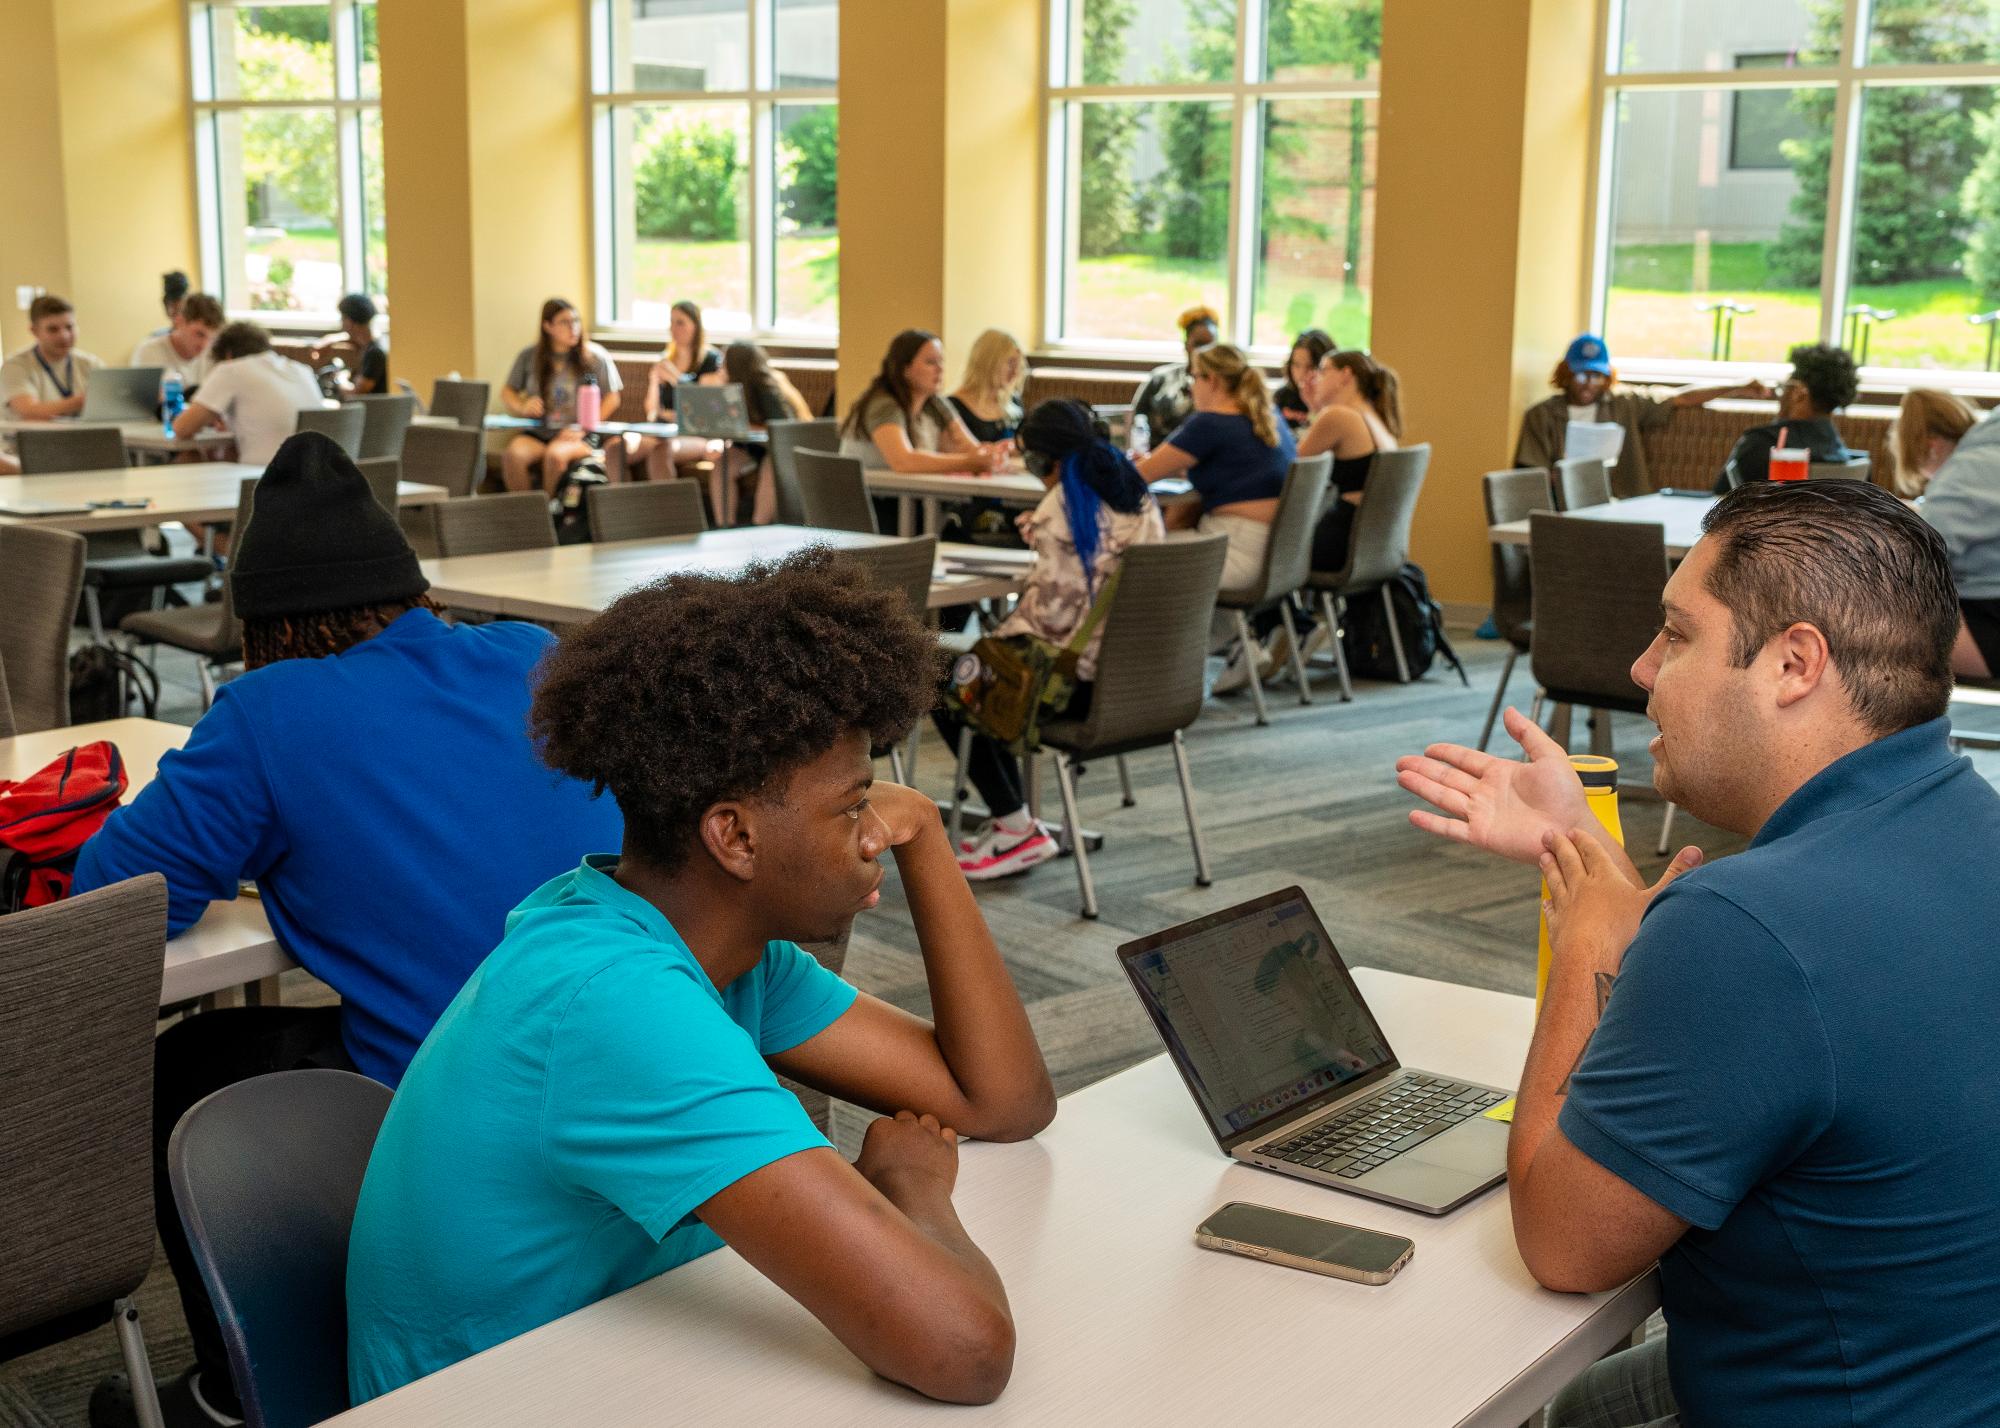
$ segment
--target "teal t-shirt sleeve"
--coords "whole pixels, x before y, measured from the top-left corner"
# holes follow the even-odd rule
[[[1755,1187],[1798,1156],[1831,1121],[1836,1090],[1831,1049],[1810,988],[1793,958],[1758,920],[1726,898],[1685,884],[1660,895],[1628,950],[1603,1018],[1574,1076],[1558,1124],[1576,1148],[1674,1214],[1704,1229],[1715,1230]]]
[[[758,1046],[764,1056],[774,1056],[797,1046],[819,1033],[848,1011],[858,996],[856,989],[820,964],[810,953],[793,942],[783,941],[768,944],[761,967],[764,982],[762,1015]]]
[[[684,968],[636,958],[600,972],[575,995],[552,1036],[541,1122],[544,1159],[552,1178],[572,1193],[600,1196],[660,1239],[704,1201],[748,1174],[798,1151],[829,1146],[793,1095],[779,1085],[750,1036]]]

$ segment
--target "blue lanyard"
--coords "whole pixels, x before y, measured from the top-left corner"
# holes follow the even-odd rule
[[[73,395],[74,373],[73,356],[65,358],[65,371],[69,381],[68,385],[61,379],[57,378],[53,370],[42,356],[40,350],[36,347],[35,352],[36,360],[64,400]]]

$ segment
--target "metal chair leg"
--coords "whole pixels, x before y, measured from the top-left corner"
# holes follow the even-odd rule
[[[1548,731],[1550,737],[1566,751],[1570,751],[1572,732],[1573,706],[1567,703],[1558,703],[1554,706]]]
[[[1122,806],[1131,807],[1137,805],[1126,760],[1123,755],[1117,755],[1116,764],[1120,780],[1122,796]]]
[[[204,712],[212,706],[215,696],[216,684],[213,671],[205,657],[197,657],[197,665],[201,684],[202,708]]]
[[[1485,750],[1503,704],[1507,688],[1519,654],[1517,649],[1510,647],[1493,700],[1488,711],[1477,746],[1480,751]]]
[[[101,604],[99,591],[95,586],[85,585],[84,595],[93,642],[100,645],[105,643],[105,633],[102,621]]]
[[[896,745],[889,748],[888,753],[892,781],[899,784],[907,784],[909,780],[905,777],[903,753],[901,745]]]
[[[1379,589],[1385,610],[1385,616],[1400,683],[1410,683],[1411,677],[1401,638],[1390,586],[1387,582]]]
[[[968,725],[961,727],[953,785],[953,803],[949,827],[949,840],[955,853],[961,843],[963,806],[970,792],[967,786],[967,772],[974,736],[974,730]]]
[[[1234,612],[1240,653],[1245,662],[1256,711],[1256,723],[1260,726],[1269,725],[1268,712],[1259,669],[1260,648],[1254,639],[1245,610],[1238,609]]]
[[[1302,656],[1300,641],[1291,606],[1291,600],[1288,596],[1278,604],[1290,651],[1290,664],[1299,686],[1301,705],[1310,705],[1313,701],[1307,673]]]
[[[1353,695],[1350,674],[1345,656],[1344,645],[1341,635],[1340,616],[1344,613],[1345,603],[1344,596],[1338,599],[1330,592],[1322,591],[1322,611],[1328,627],[1341,693],[1341,702],[1352,702]]]
[[[139,1313],[135,1302],[128,1298],[114,1302],[114,1324],[133,1394],[135,1413],[141,1428],[164,1428],[164,1420],[139,1320]]]
[[[1545,691],[1538,687],[1532,702],[1529,717],[1530,722],[1540,726],[1541,720],[1541,715],[1545,700]]]
[[[1176,730],[1171,741],[1195,859],[1198,886],[1208,887],[1212,881],[1204,841],[1196,811],[1189,767],[1181,732]]]
[[[1669,852],[1673,826],[1677,809],[1675,804],[1669,801],[1666,805],[1661,831],[1656,848],[1657,855],[1664,856]]]
[[[915,786],[922,725],[921,721],[913,726],[905,744],[904,762],[904,772],[899,781],[911,786]]]
[[[1023,771],[1027,805],[1030,816],[1040,821],[1042,806],[1039,752],[1031,750],[1024,758]]]
[[[1088,862],[1087,840],[1080,835],[1081,823],[1077,807],[1072,766],[1068,754],[1054,750],[1054,760],[1064,812],[1065,826],[1071,835],[1068,840],[1075,863],[1082,902],[1082,917],[1093,920],[1098,917],[1098,906]]]

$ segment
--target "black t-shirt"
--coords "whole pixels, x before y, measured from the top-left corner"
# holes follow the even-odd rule
[[[765,425],[774,420],[788,420],[794,416],[789,403],[775,383],[765,383],[760,385],[748,385],[745,392],[747,409],[753,425]]]
[[[388,361],[385,346],[377,339],[363,350],[358,360],[358,377],[372,383],[370,390],[371,394],[385,393],[389,386]]]
[[[954,394],[948,401],[975,440],[986,443],[1009,440],[1013,437],[1021,419],[1019,405],[1010,401],[998,420],[988,420],[979,416]]]
[[[675,412],[675,385],[692,382],[699,378],[720,371],[722,363],[719,352],[712,347],[707,349],[693,370],[680,376],[677,383],[661,382],[659,392],[660,407],[663,414]]]

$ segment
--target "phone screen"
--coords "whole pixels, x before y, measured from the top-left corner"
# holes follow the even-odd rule
[[[1371,1273],[1388,1272],[1412,1245],[1406,1238],[1283,1211],[1238,1202],[1223,1206],[1205,1221],[1200,1232],[1219,1238],[1260,1246],[1290,1255]]]

